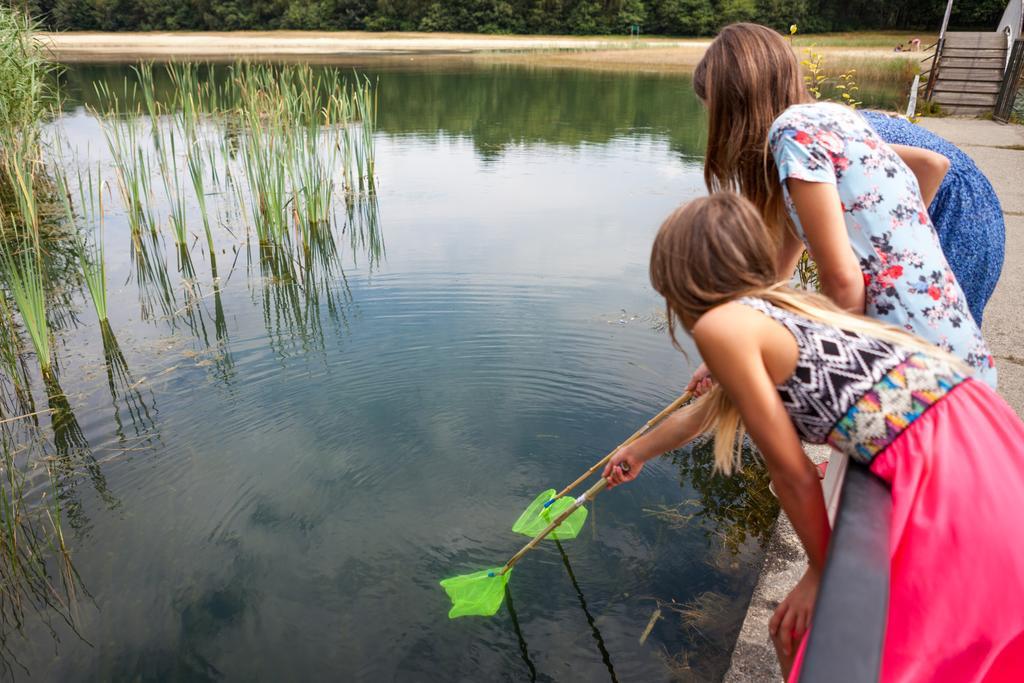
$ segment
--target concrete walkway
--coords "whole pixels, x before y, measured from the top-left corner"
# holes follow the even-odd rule
[[[971,156],[996,189],[1006,218],[1006,256],[1000,280],[984,314],[983,333],[991,351],[996,358],[1000,393],[1020,415],[1024,417],[1024,300],[1020,298],[1024,292],[1024,126],[999,124],[991,121],[967,119],[922,119],[921,125],[954,143]]]
[[[1002,204],[1006,221],[1006,258],[997,288],[985,311],[983,332],[997,363],[1000,392],[1018,414],[1024,417],[1024,341],[1020,341],[1024,328],[1024,287],[1024,138],[1024,126],[1006,125],[976,119],[930,118],[920,121],[922,126],[954,143],[970,155],[994,186]],[[768,621],[775,608],[802,575],[806,566],[803,550],[790,523],[783,513],[780,517],[766,551],[766,558],[733,654],[731,666],[724,679],[728,683],[779,681],[781,676],[768,635]],[[808,452],[815,461],[828,457],[827,449],[816,448]]]

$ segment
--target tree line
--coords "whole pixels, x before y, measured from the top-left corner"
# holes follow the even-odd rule
[[[938,30],[947,0],[644,0],[362,0],[8,0],[12,6],[25,10],[47,29],[119,31],[301,29],[314,30],[429,31],[548,34],[628,34],[634,26],[644,34],[692,36],[710,35],[724,25],[736,21],[753,21],[783,29],[796,22],[802,32],[891,29]],[[1007,0],[977,0],[955,3],[951,25],[959,28],[978,27],[993,31]]]

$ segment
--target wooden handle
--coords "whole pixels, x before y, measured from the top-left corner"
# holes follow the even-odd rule
[[[677,410],[692,398],[692,392],[687,391],[650,420],[627,439],[591,467],[578,478],[553,497],[553,501],[568,493],[599,469],[603,468],[612,457],[621,449],[639,438],[666,417]]]
[[[607,479],[601,478],[568,508],[564,511],[544,529],[508,560],[499,574],[504,575],[528,552],[532,549],[586,502],[591,500],[608,485]]]

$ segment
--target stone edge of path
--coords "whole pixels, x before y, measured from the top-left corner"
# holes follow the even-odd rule
[[[1024,126],[1000,124],[993,121],[955,118],[930,118],[919,121],[920,125],[949,140],[968,153],[993,184],[1002,204],[1006,221],[1006,258],[997,288],[986,309],[983,331],[997,364],[1001,394],[1019,415],[1024,416],[1024,347],[1020,341],[1024,327],[1024,307],[1018,293],[1024,290],[1024,184]],[[768,633],[768,622],[775,608],[802,575],[807,564],[804,553],[791,524],[784,514],[780,514],[776,527],[766,549],[764,562],[731,658],[731,664],[724,678],[725,683],[743,683],[781,680],[781,674]],[[816,463],[828,458],[828,448],[808,447],[808,454]]]

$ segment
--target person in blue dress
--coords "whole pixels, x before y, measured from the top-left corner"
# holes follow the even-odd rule
[[[887,144],[925,149],[940,154],[949,161],[948,169],[930,204],[928,211],[939,237],[942,249],[967,299],[968,306],[976,322],[981,325],[983,311],[999,279],[1005,255],[1005,224],[1002,209],[992,185],[967,154],[945,139],[901,117],[877,111],[866,111],[861,114]]]

